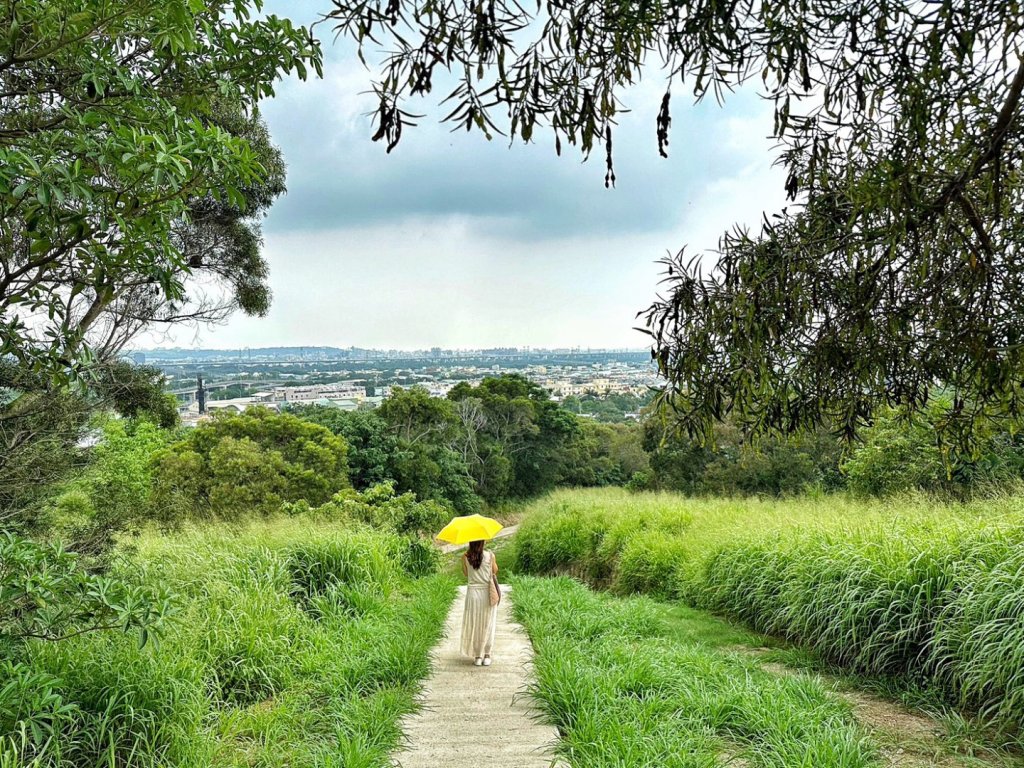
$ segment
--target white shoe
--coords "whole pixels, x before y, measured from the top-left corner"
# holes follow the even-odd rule
[[[485,657],[483,660],[483,666],[490,666],[492,662],[492,661],[490,657]]]
[[[483,664],[483,660],[481,658],[477,657],[474,662],[475,667],[476,666],[480,666]]]

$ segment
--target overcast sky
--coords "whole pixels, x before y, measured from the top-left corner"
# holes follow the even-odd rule
[[[669,159],[658,156],[654,118],[664,84],[659,77],[651,77],[625,97],[632,112],[623,116],[615,140],[617,188],[605,190],[603,157],[598,153],[586,164],[569,150],[556,157],[549,135],[540,133],[530,146],[458,132],[438,123],[439,110],[429,101],[419,111],[429,113],[390,155],[370,140],[373,97],[365,93],[372,81],[346,41],[333,42],[322,24],[326,58],[324,80],[280,82],[277,96],[261,108],[288,165],[288,195],[278,201],[263,225],[275,301],[267,318],[233,317],[225,327],[177,333],[159,344],[229,348],[280,345],[324,345],[398,348],[514,346],[643,347],[646,338],[632,329],[636,316],[655,296],[660,275],[656,260],[685,244],[697,251],[715,248],[720,232],[738,222],[756,226],[763,212],[783,206],[781,172],[771,167],[771,107],[752,93],[740,93],[721,108],[713,100],[693,107],[683,95],[675,97]],[[270,0],[268,10],[306,25],[330,5],[328,0]]]

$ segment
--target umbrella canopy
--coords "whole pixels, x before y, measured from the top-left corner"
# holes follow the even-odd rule
[[[456,517],[437,534],[437,538],[452,544],[465,544],[475,540],[484,540],[493,538],[503,527],[498,521],[476,514],[466,516]]]

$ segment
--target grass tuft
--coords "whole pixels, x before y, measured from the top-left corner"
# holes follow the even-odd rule
[[[618,598],[594,593],[569,578],[516,578],[514,612],[527,629],[536,649],[536,682],[531,690],[544,712],[563,734],[558,751],[573,766],[589,768],[717,767],[733,759],[738,764],[769,767],[866,768],[879,764],[878,752],[854,720],[848,707],[811,677],[774,677],[740,654],[723,652],[720,643],[733,640],[735,631],[712,620],[665,609],[647,598]]]

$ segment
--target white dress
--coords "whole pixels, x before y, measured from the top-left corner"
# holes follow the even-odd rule
[[[467,562],[467,588],[461,639],[461,655],[478,658],[491,654],[496,628],[497,606],[491,606],[489,585],[492,577],[493,554],[485,549],[479,569],[475,569]]]

